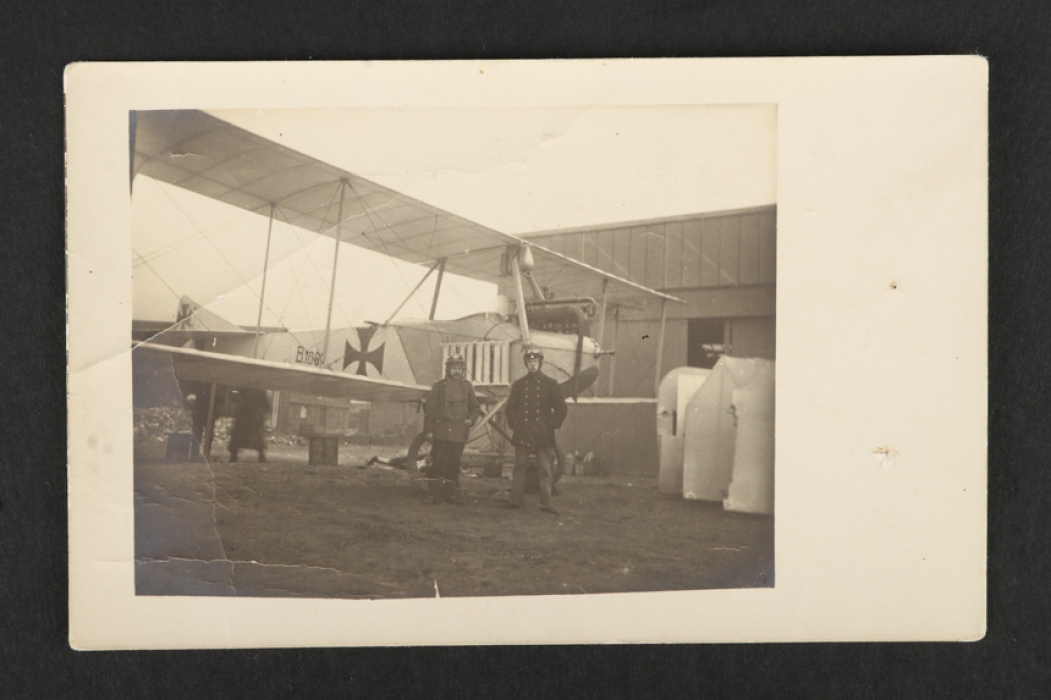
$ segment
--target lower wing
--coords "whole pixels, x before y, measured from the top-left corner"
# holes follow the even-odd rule
[[[134,352],[161,353],[171,356],[174,373],[177,379],[199,381],[232,386],[252,387],[272,391],[295,391],[322,396],[372,402],[405,402],[419,400],[427,394],[428,387],[332,371],[187,348],[144,343],[135,347]]]

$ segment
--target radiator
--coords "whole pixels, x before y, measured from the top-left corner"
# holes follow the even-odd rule
[[[510,341],[478,341],[476,342],[451,342],[442,344],[442,367],[450,355],[459,355],[465,360],[465,376],[476,386],[506,386],[510,384]]]

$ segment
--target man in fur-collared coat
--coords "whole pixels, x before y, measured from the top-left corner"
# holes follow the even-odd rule
[[[513,431],[515,450],[515,462],[512,481],[511,507],[519,507],[523,504],[530,453],[536,455],[539,483],[539,499],[541,509],[551,513],[556,513],[551,504],[552,465],[555,459],[555,430],[560,428],[567,415],[567,408],[558,383],[540,371],[544,360],[542,351],[535,347],[527,347],[523,355],[528,373],[513,383],[505,411],[508,425]]]
[[[450,501],[463,504],[464,499],[459,482],[461,457],[471,428],[482,413],[471,382],[464,378],[465,364],[463,358],[457,355],[450,355],[446,362],[446,377],[435,383],[426,399],[424,432],[431,440],[432,446],[431,453],[432,463],[429,502],[434,504]]]
[[[230,463],[238,462],[240,449],[257,450],[259,463],[266,462],[265,425],[272,406],[265,391],[254,388],[241,388],[231,393],[234,422],[231,429],[229,445]]]

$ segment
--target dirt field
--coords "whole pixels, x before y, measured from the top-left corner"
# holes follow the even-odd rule
[[[341,446],[340,466],[308,466],[305,446],[273,446],[269,463],[164,464],[162,443],[138,444],[135,476],[136,590],[139,595],[208,595],[395,598],[406,597],[566,594],[773,586],[773,518],[723,512],[720,504],[688,501],[659,495],[655,478],[612,476],[565,476],[554,502],[558,516],[539,511],[535,495],[528,496],[524,509],[504,508],[511,480],[468,474],[463,478],[468,504],[423,505],[423,488],[402,470],[377,465],[362,467],[376,449]],[[222,444],[213,453],[226,458]]]

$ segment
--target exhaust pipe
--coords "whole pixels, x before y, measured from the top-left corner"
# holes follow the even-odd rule
[[[527,303],[528,312],[531,319],[541,321],[570,321],[574,323],[577,334],[577,343],[573,376],[580,376],[582,364],[583,341],[584,337],[590,334],[590,323],[582,308],[571,304],[589,301],[594,304],[590,298],[582,298],[549,300]],[[576,403],[577,397],[576,382],[573,382],[572,398]]]

